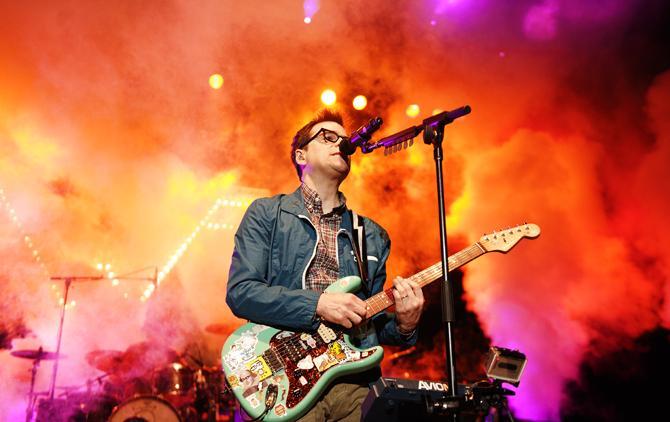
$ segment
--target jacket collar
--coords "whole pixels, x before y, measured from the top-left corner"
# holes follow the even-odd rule
[[[295,215],[302,215],[307,216],[309,215],[308,211],[305,206],[302,196],[300,186],[293,193],[286,195],[280,199],[280,208],[285,211],[286,211]]]

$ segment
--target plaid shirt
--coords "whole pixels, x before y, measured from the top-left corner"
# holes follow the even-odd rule
[[[317,192],[313,190],[303,183],[301,187],[302,196],[311,219],[318,232],[318,242],[315,256],[306,273],[305,288],[322,292],[339,278],[339,266],[337,254],[337,235],[342,219],[342,215],[346,209],[346,199],[342,193],[338,192],[340,204],[327,214],[323,213],[322,203]]]

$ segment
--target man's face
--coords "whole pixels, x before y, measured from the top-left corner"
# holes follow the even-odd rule
[[[333,132],[340,136],[346,136],[345,130],[339,123],[327,121],[316,124],[310,131],[310,138],[318,134],[309,144],[302,149],[296,150],[296,162],[303,166],[303,175],[308,174],[317,174],[329,177],[336,177],[340,180],[344,180],[348,174],[350,169],[350,157],[344,155],[340,153],[339,146],[342,140],[338,139],[335,143],[327,142],[324,131],[327,130]]]

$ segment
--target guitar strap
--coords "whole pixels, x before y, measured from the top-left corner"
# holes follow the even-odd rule
[[[366,296],[371,297],[370,288],[367,271],[368,266],[365,228],[363,218],[352,210],[350,212],[352,220],[354,242],[352,244],[355,260],[358,266],[359,273],[361,280],[362,288]]]

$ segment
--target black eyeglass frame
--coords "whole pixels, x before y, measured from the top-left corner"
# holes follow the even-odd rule
[[[306,146],[320,135],[320,134],[324,133],[331,133],[337,136],[337,138],[333,141],[328,140],[324,135],[323,139],[328,143],[333,143],[333,144],[337,143],[340,139],[344,142],[348,141],[350,138],[346,136],[342,136],[331,130],[324,128],[320,128],[315,135],[308,139],[304,144],[300,146],[300,148],[304,148]]]

